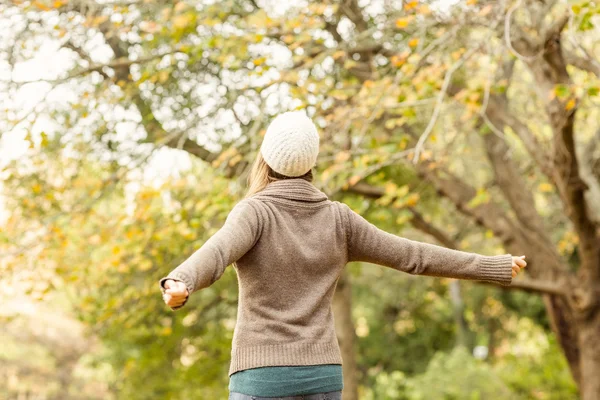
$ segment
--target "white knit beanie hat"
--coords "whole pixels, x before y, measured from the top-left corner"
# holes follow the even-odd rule
[[[294,177],[304,175],[315,165],[319,150],[319,136],[316,127],[310,118],[302,111],[280,113],[267,128],[260,150],[265,161],[274,171],[285,176]]]

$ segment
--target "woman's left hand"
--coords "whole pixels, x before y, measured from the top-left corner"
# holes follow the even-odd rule
[[[516,277],[518,273],[519,273],[521,268],[524,268],[527,264],[528,263],[524,260],[525,256],[525,255],[521,256],[513,256],[512,259],[512,278]]]

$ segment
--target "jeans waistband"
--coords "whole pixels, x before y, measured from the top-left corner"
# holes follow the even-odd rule
[[[236,392],[230,392],[228,400],[342,400],[342,391],[335,391],[333,392],[329,392],[313,394],[301,395],[278,397],[267,397],[253,396],[240,393]]]

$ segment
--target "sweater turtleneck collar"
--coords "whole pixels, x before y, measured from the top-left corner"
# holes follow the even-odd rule
[[[256,194],[256,196],[267,197],[304,203],[305,204],[318,204],[328,200],[328,196],[311,183],[301,178],[288,178],[271,182],[261,191]]]

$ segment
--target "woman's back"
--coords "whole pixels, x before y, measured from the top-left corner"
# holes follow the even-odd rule
[[[237,262],[236,268],[239,279],[239,297],[238,320],[234,334],[230,374],[242,369],[265,365],[300,365],[328,363],[342,363],[334,328],[331,301],[340,272],[347,263],[346,235],[341,211],[337,203],[328,200],[327,196],[302,178],[272,182],[261,192],[239,203],[247,225],[256,225],[256,229],[247,231],[254,236],[255,243]]]

